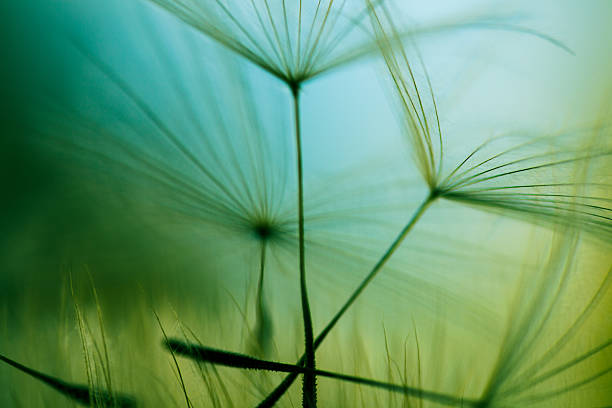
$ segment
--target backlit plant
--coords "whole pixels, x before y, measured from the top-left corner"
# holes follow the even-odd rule
[[[186,326],[177,310],[172,333],[158,309],[173,310],[154,299],[141,306],[159,329],[151,346],[168,353],[181,396],[176,405],[196,406],[192,382],[179,362],[182,356],[189,359],[211,406],[242,406],[254,400],[260,408],[279,404],[297,377],[302,377],[302,407],[335,405],[318,394],[318,378],[370,388],[397,406],[466,406],[478,408],[542,405],[575,406],[576,401],[610,404],[610,322],[603,311],[609,304],[609,248],[612,238],[610,179],[612,148],[606,109],[599,124],[542,135],[517,130],[470,146],[443,129],[444,114],[416,40],[419,33],[468,28],[498,29],[526,33],[568,50],[560,41],[530,29],[484,18],[415,30],[392,13],[386,1],[186,0],[151,0],[235,55],[211,51],[202,63],[201,48],[180,37],[165,39],[151,22],[146,33],[159,66],[151,68],[151,76],[159,75],[159,89],[147,89],[132,83],[117,62],[107,61],[78,37],[70,36],[70,48],[83,62],[85,82],[76,98],[93,99],[93,107],[51,94],[36,100],[36,123],[27,128],[33,140],[54,157],[102,186],[100,196],[116,196],[121,208],[170,240],[184,238],[185,255],[202,251],[203,272],[211,275],[203,296],[230,298],[243,319],[228,324],[242,335],[222,348],[208,346],[210,329],[203,334]],[[349,169],[350,184],[343,184],[343,174],[325,174],[327,188],[320,188],[321,175],[310,179],[305,172],[303,142],[308,139],[301,100],[306,87],[333,69],[338,76],[352,62],[367,57],[378,62],[381,56],[385,68],[379,74],[391,85],[390,99],[398,118],[415,173],[394,175],[391,181],[376,177],[382,172],[373,168],[374,182]],[[508,288],[512,298],[506,310],[494,311],[508,321],[479,332],[467,323],[417,308],[435,327],[423,337],[413,317],[401,330],[412,332],[417,363],[409,362],[406,342],[402,363],[391,353],[385,328],[387,379],[327,368],[317,351],[381,271],[398,270],[414,304],[433,304],[439,296],[458,314],[487,316],[486,301],[472,298],[477,291],[451,282],[474,279],[476,273],[486,274]],[[421,240],[432,254],[415,247],[402,252],[416,230],[442,203],[484,211],[502,219],[517,219],[535,227],[546,240],[541,254],[526,250],[502,268],[495,253],[469,258],[463,248],[449,254],[445,244],[460,246],[461,236]],[[0,354],[0,359],[82,405],[124,407],[141,405],[140,395],[111,381],[111,363],[98,292],[90,278],[99,331],[90,328],[70,279],[70,287],[87,373],[87,383],[72,383],[41,372]],[[277,362],[278,344],[291,344],[293,333],[270,305],[279,281],[297,281],[304,352],[295,362]],[[349,294],[317,333],[311,306],[337,304],[307,289],[314,273],[334,286],[346,273],[359,283],[340,292]],[[453,324],[477,338],[485,333],[501,343],[483,346],[482,361],[450,369],[459,347],[441,334]],[[390,189],[411,200],[416,194],[400,180],[419,177],[425,194],[411,215],[405,215],[411,203],[402,202],[399,219],[392,203],[383,202]],[[274,77],[260,85],[234,59],[236,55]],[[441,356],[450,341],[451,347],[441,362],[420,353],[423,342]],[[474,261],[479,270],[454,273],[445,267]],[[244,306],[221,282],[245,288]],[[224,322],[224,311],[212,309],[203,321]],[[448,153],[447,147],[456,144],[467,148],[464,156]],[[190,55],[183,67],[172,61],[175,45],[179,56]],[[393,225],[380,223],[384,212],[394,213]],[[424,381],[429,362],[438,380]],[[368,360],[355,344],[354,361]],[[589,393],[587,386],[597,382],[603,388]],[[594,335],[584,342],[579,333],[582,329]],[[508,267],[514,272],[512,278],[501,277]],[[412,257],[425,263],[408,266]],[[271,89],[279,80],[285,89]],[[275,373],[285,373],[279,385]],[[295,292],[282,301],[298,299]],[[606,328],[594,330],[601,320]]]

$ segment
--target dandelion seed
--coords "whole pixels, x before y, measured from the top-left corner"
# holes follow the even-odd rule
[[[348,0],[327,0],[315,2],[307,1],[263,0],[235,1],[225,2],[214,0],[152,0],[157,4],[228,48],[250,60],[265,70],[289,83],[300,83],[343,62],[351,59],[364,44],[370,42],[368,36],[359,26],[368,17],[364,6]]]
[[[608,242],[612,225],[609,186],[598,182],[609,168],[609,158],[612,153],[606,136],[606,127],[598,127],[585,136],[575,132],[549,137],[525,138],[517,143],[508,137],[491,140],[478,147],[447,175],[444,175],[444,143],[431,83],[425,70],[425,86],[429,94],[428,109],[415,74],[403,45],[397,39],[397,33],[388,14],[379,15],[373,11],[372,20],[387,67],[395,85],[405,121],[406,133],[411,143],[419,171],[432,192],[439,197],[479,206],[535,223],[543,223],[554,228],[565,226],[579,229]],[[548,267],[533,292],[524,288],[520,292],[520,299],[531,298],[524,315],[517,300],[516,309],[511,318],[511,332],[504,342],[497,365],[478,405],[484,407],[536,404],[565,392],[571,392],[607,374],[610,368],[606,366],[583,379],[555,390],[529,396],[520,394],[566,370],[607,348],[610,342],[605,341],[570,361],[536,375],[563,347],[576,332],[607,288],[607,277],[584,310],[570,327],[541,358],[535,357],[535,364],[527,363],[536,344],[545,342],[544,328],[548,325],[572,269],[577,240],[576,235],[564,229],[564,241],[553,253]],[[521,368],[526,364],[531,367],[526,370]]]
[[[566,224],[570,222],[574,226],[593,233],[597,237],[609,241],[612,230],[612,215],[611,198],[606,192],[610,186],[604,183],[591,182],[605,175],[612,149],[605,136],[606,129],[589,129],[595,136],[582,135],[577,131],[550,137],[524,138],[514,142],[512,137],[502,137],[490,140],[477,147],[459,164],[446,174],[445,169],[444,144],[450,142],[444,138],[432,85],[418,50],[415,58],[420,62],[420,72],[425,79],[420,80],[390,15],[386,9],[379,13],[372,8],[371,20],[401,107],[405,134],[410,143],[417,167],[433,195],[510,215],[538,223]],[[586,181],[574,181],[575,170],[586,163],[593,168]]]

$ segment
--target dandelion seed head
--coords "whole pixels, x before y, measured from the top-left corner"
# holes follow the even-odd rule
[[[403,43],[393,17],[385,7],[378,11],[371,7],[370,19],[393,86],[400,112],[400,117],[417,167],[433,198],[441,197],[539,224],[558,224],[575,226],[609,242],[612,236],[612,209],[609,194],[597,190],[608,184],[598,182],[608,170],[604,163],[609,162],[612,151],[606,134],[607,128],[601,121],[585,129],[563,132],[557,135],[523,135],[516,140],[515,135],[506,135],[488,140],[475,148],[449,172],[444,169],[448,160],[443,149],[452,137],[443,133],[440,121],[438,107],[431,82],[424,62],[416,46],[409,50]]]
[[[362,55],[364,46],[372,53],[375,49],[371,46],[371,39],[362,24],[367,17],[366,7],[360,2],[345,0],[339,1],[329,0],[314,2],[275,0],[230,1],[226,2],[206,0],[151,0],[191,26],[289,84],[298,84],[339,65],[352,61]]]
[[[265,241],[269,239],[274,233],[274,226],[266,221],[263,221],[258,223],[253,226],[253,230],[255,234],[260,240]]]

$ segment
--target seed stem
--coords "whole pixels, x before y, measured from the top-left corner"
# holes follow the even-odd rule
[[[258,286],[257,291],[257,318],[258,326],[261,326],[264,319],[264,306],[263,295],[264,279],[265,265],[266,245],[265,241],[261,243],[260,256],[260,270]]]
[[[299,97],[300,87],[298,82],[289,84],[291,89],[293,98],[296,142],[297,162],[298,190],[298,229],[299,251],[300,289],[302,312],[303,316],[305,347],[305,367],[310,370],[303,377],[303,408],[316,408],[316,378],[314,371],[316,367],[315,362],[315,352],[313,330],[311,315],[307,292],[305,262],[304,233],[303,183],[303,173],[301,141],[300,110]]]
[[[405,238],[429,206],[438,198],[439,194],[436,190],[432,191],[416,210],[408,222],[387,250],[360,284],[355,290],[344,304],[320,333],[314,341],[314,350],[318,348],[329,333],[344,314],[378,273],[401,244]],[[270,408],[277,402],[293,383],[297,377],[298,373],[289,373],[278,387],[271,392],[258,406],[258,408]],[[296,365],[303,366],[307,355],[305,352],[297,362]]]

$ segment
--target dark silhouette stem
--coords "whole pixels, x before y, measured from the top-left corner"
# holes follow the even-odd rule
[[[270,319],[269,314],[265,305],[264,294],[265,265],[266,259],[266,240],[261,240],[260,259],[259,280],[257,288],[256,303],[256,314],[255,337],[256,343],[255,350],[257,354],[265,355],[268,348],[270,334],[272,325]]]
[[[257,326],[262,327],[265,317],[265,312],[263,296],[265,265],[266,245],[265,241],[261,243],[260,262],[260,270],[258,286],[257,291]]]
[[[406,225],[377,263],[331,320],[320,333],[314,341],[314,349],[316,350],[339,320],[355,301],[386,263],[401,244],[407,235],[412,229],[426,210],[436,199],[439,193],[434,189],[418,208]],[[268,395],[258,406],[258,408],[269,408],[273,406],[288,389],[299,375],[295,372],[287,375],[281,384]],[[296,365],[301,366],[305,364],[306,353],[297,361]]]
[[[301,366],[259,359],[239,353],[225,351],[199,345],[186,343],[180,340],[171,339],[164,343],[166,347],[176,353],[197,361],[242,369],[250,369],[291,373],[307,375],[311,370]],[[448,406],[477,407],[481,404],[480,400],[464,398],[408,386],[390,383],[356,376],[317,369],[313,371],[316,375],[356,384],[360,384],[389,391]]]
[[[307,292],[305,264],[304,231],[303,185],[303,173],[301,140],[299,94],[300,88],[298,83],[294,83],[290,85],[293,98],[295,126],[297,162],[298,190],[298,228],[299,250],[300,292],[304,327],[305,349],[305,365],[310,371],[303,378],[303,408],[316,408],[316,377],[314,373],[315,367],[314,341],[313,330],[311,315]]]
[[[2,355],[0,355],[0,360],[49,386],[58,392],[78,403],[82,405],[91,406],[93,402],[96,405],[123,408],[133,408],[137,407],[137,402],[132,396],[111,393],[105,390],[91,388],[87,385],[76,384],[70,383],[32,369]]]

